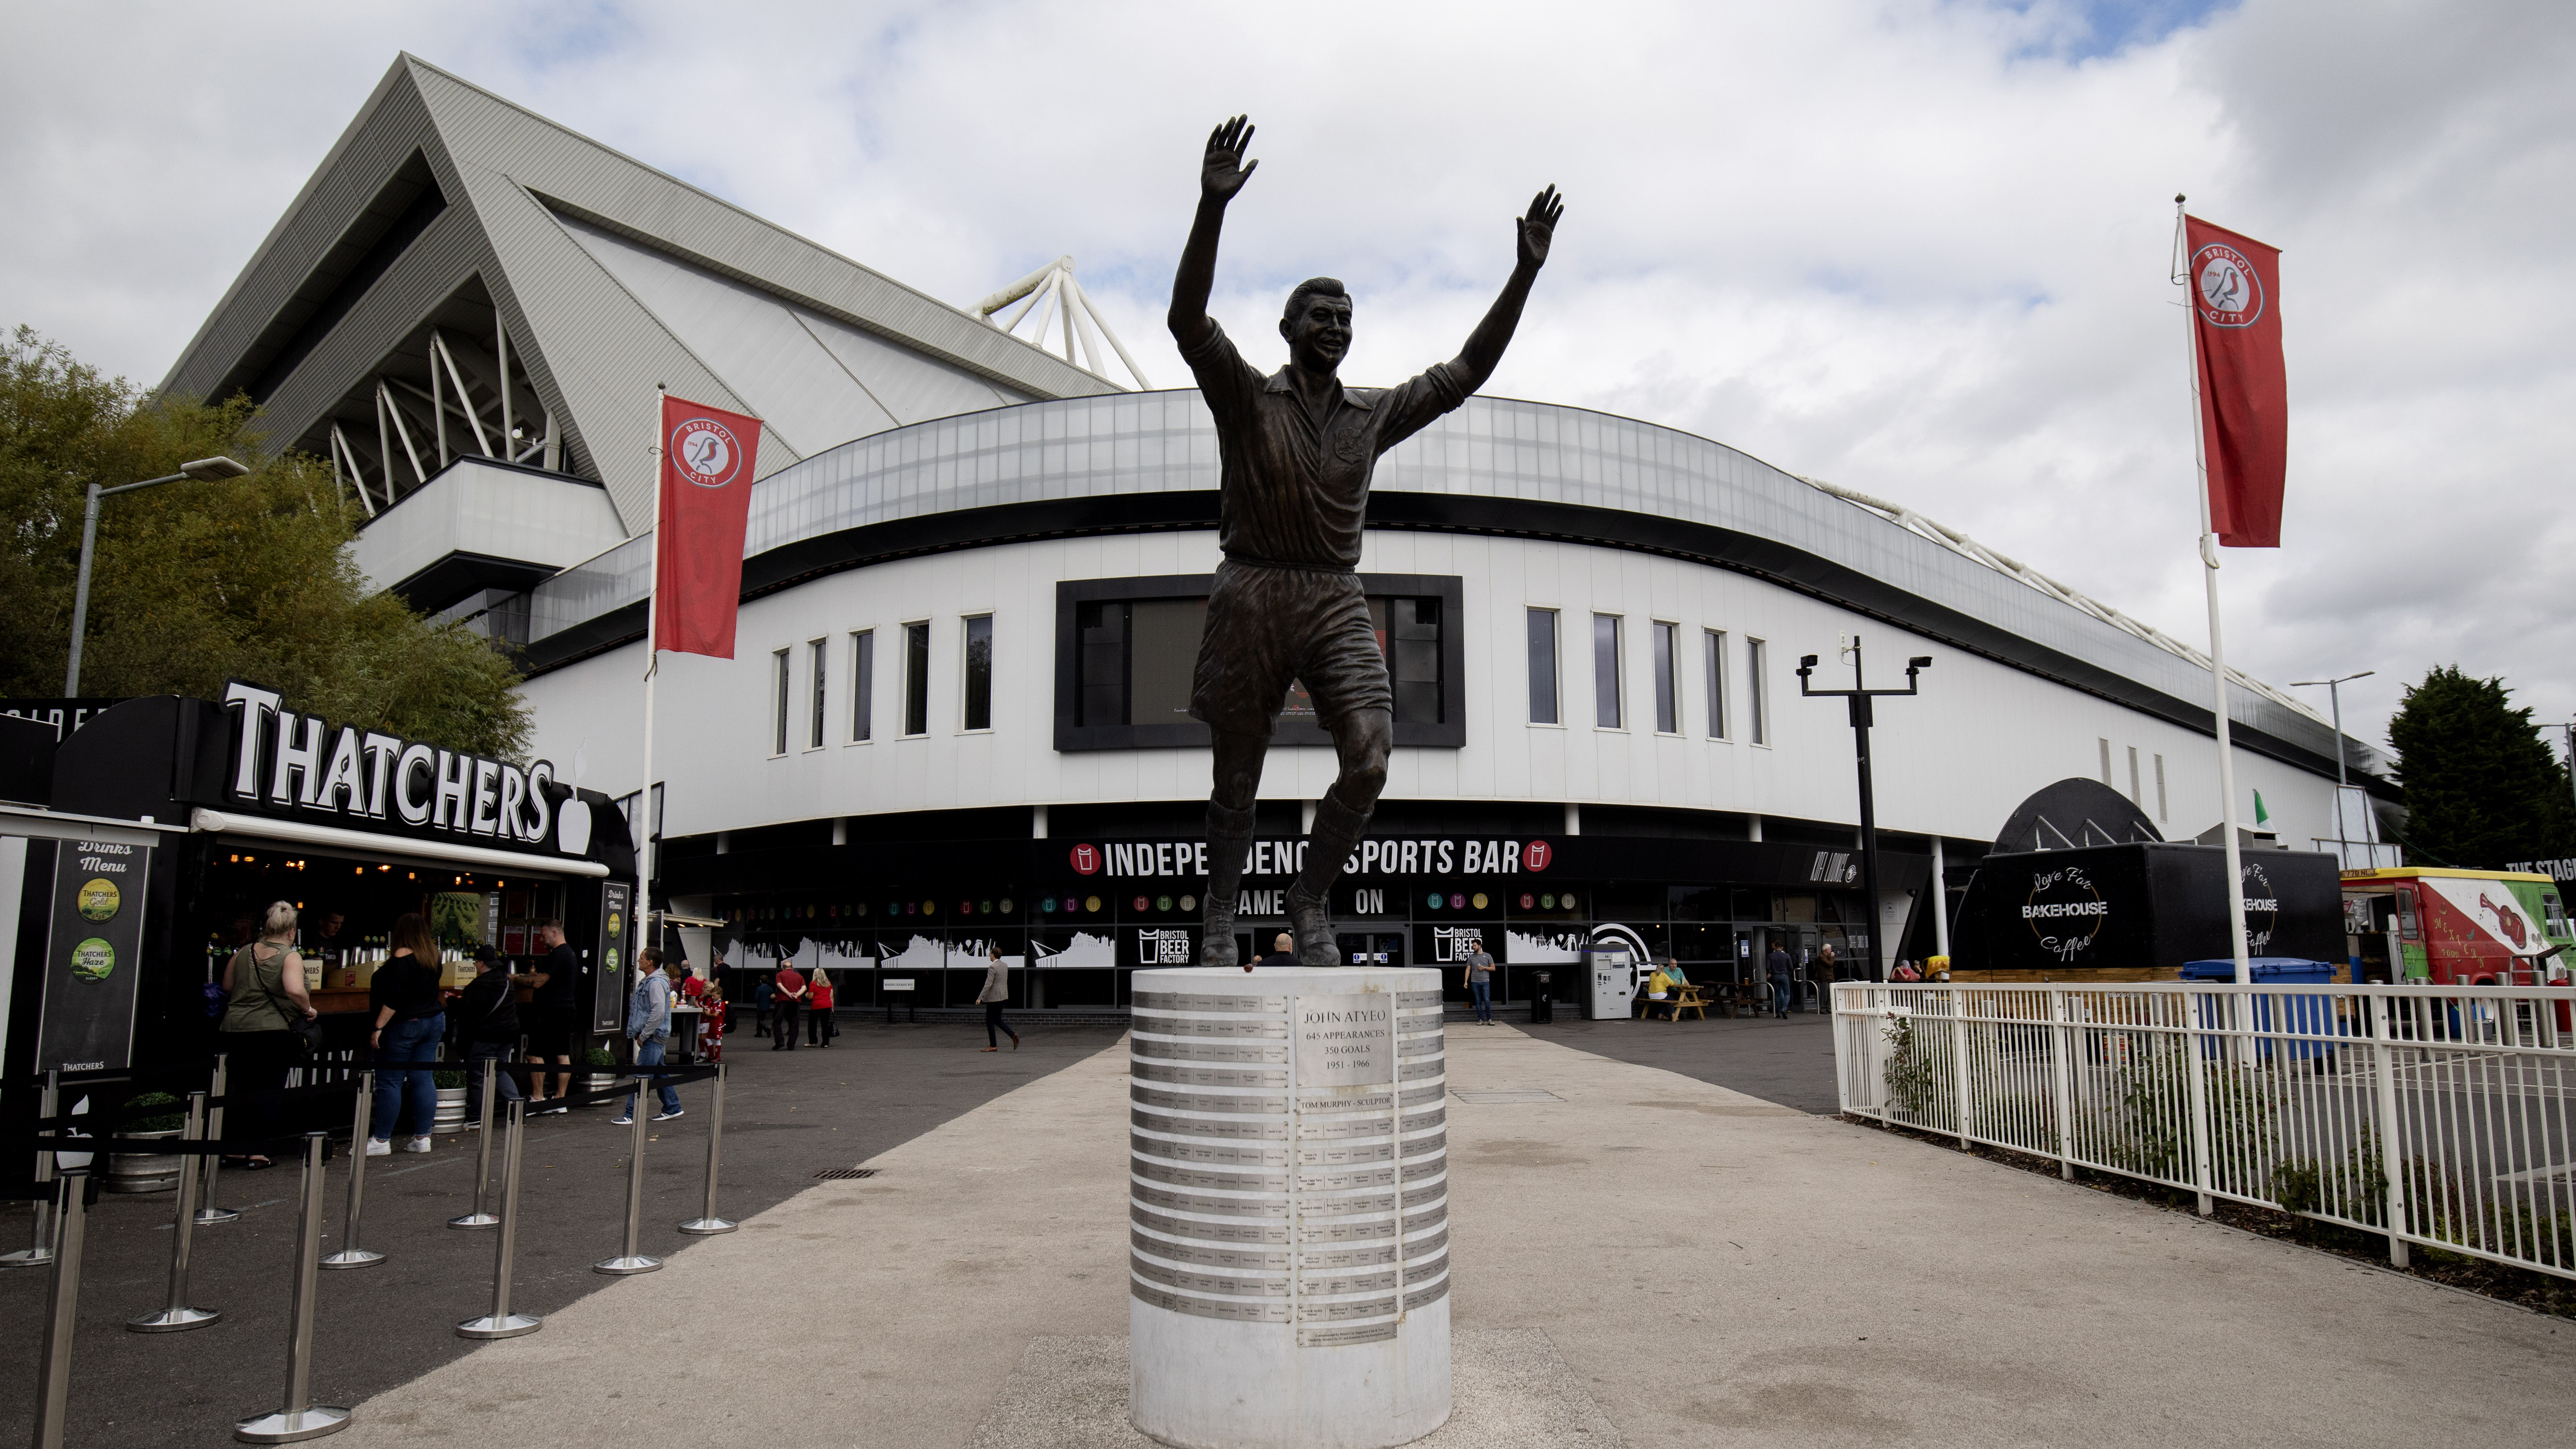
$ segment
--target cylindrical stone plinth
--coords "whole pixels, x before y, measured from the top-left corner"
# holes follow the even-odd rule
[[[1451,1414],[1442,992],[1437,970],[1397,968],[1190,969],[1135,972],[1130,1067],[1131,1421],[1145,1435],[1188,1449],[1387,1449],[1429,1434]]]

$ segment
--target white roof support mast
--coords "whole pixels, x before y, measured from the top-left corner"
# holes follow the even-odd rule
[[[1104,317],[1074,279],[1074,258],[1063,256],[974,305],[969,312],[1006,333],[1015,334],[1018,326],[1033,314],[1039,319],[1030,342],[1047,349],[1047,335],[1060,310],[1062,315],[1062,354],[1066,361],[1108,380],[1099,344],[1104,338],[1140,391],[1152,387]],[[1004,320],[994,316],[1016,302],[1022,304]],[[1082,359],[1075,357],[1078,340]]]

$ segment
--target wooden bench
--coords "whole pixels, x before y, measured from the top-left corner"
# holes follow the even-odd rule
[[[1683,982],[1675,987],[1662,1002],[1646,996],[1637,997],[1641,1017],[1650,1017],[1652,1009],[1658,1005],[1671,1008],[1669,1019],[1678,1023],[1682,1011],[1689,1010],[1698,1013],[1700,1019],[1705,1020],[1709,998],[1698,985]]]

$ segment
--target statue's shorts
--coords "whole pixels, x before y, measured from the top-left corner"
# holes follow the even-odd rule
[[[1392,710],[1393,698],[1385,657],[1357,575],[1251,565],[1228,558],[1217,570],[1196,665],[1190,714],[1220,731],[1268,737],[1294,683],[1302,683],[1313,703],[1318,722],[1338,739],[1348,723],[1367,710]]]

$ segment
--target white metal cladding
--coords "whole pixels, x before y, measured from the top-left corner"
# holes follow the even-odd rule
[[[765,437],[778,436],[801,456],[841,441],[902,424],[1028,400],[981,377],[911,350],[879,342],[854,327],[599,227],[567,218],[564,229],[699,357],[760,407]]]
[[[2200,710],[2209,697],[2207,669],[1900,525],[1725,445],[1653,424],[1567,406],[1503,399],[1473,398],[1379,462],[1374,489],[1573,504],[1705,524],[1787,544],[2142,684]],[[1007,504],[1218,487],[1218,451],[1212,420],[1194,389],[1041,402],[936,420],[856,440],[769,475],[754,491],[746,557],[798,541],[893,520]],[[648,544],[639,539],[538,586],[531,635],[539,639],[644,597]],[[2331,726],[2301,705],[2231,689],[2230,718],[2328,758],[2335,748]]]
[[[408,56],[400,57],[172,369],[164,388],[206,394],[224,384],[399,168],[416,152],[424,156],[448,206],[327,332],[265,403],[282,436],[299,438],[386,365],[387,357],[472,279],[482,281],[544,410],[560,420],[629,520],[649,515],[651,387],[758,414],[765,400],[735,390],[567,233],[559,212],[643,241],[696,265],[804,306],[891,349],[915,351],[940,372],[989,378],[1013,395],[1059,396],[1114,391],[1108,381]],[[799,446],[784,440],[764,460],[792,462]],[[850,437],[853,429],[829,429],[804,449]],[[913,403],[927,412],[940,389],[929,386]]]
[[[1207,799],[1208,749],[1054,750],[1052,681],[1058,581],[1210,573],[1221,561],[1214,527],[1040,539],[904,558],[823,575],[743,603],[733,660],[667,655],[662,662],[656,751],[668,762],[666,832],[685,836],[835,816],[1046,803]],[[1848,823],[1853,817],[1852,738],[1838,700],[1799,700],[1790,671],[1797,653],[1858,629],[1881,657],[1903,657],[1933,643],[1756,576],[1675,557],[1556,539],[1377,528],[1363,538],[1362,572],[1459,578],[1465,744],[1455,748],[1399,748],[1387,788],[1391,798],[1633,804]],[[1886,704],[1873,746],[1881,828],[1980,840],[2031,790],[2096,768],[2098,736],[2166,759],[2171,810],[2153,793],[2143,803],[2170,834],[2193,834],[2217,817],[2216,757],[2206,734],[1973,653],[1943,650],[1922,699]],[[1529,724],[1524,607],[1558,608],[1571,621],[1596,611],[1728,632],[1732,738],[1708,737],[1705,653],[1682,650],[1683,735]],[[641,767],[638,713],[645,653],[640,638],[532,678],[522,687],[538,730],[531,747],[591,788],[633,790]],[[2254,753],[2238,742],[2238,786],[2260,789],[2285,838],[2330,832],[2333,779]],[[827,745],[774,755],[774,650],[788,650],[795,700],[811,703],[811,640],[826,639]],[[961,618],[993,617],[991,728],[963,727]],[[903,684],[901,628],[931,622],[928,733],[902,737],[891,714]],[[1261,781],[1265,799],[1312,800],[1332,784],[1336,768],[1330,748],[1273,749]],[[875,629],[873,742],[850,743],[852,630]],[[1770,640],[1771,743],[1749,743],[1746,639]],[[1644,710],[1651,630],[1622,630],[1632,708]]]
[[[455,552],[557,567],[589,558],[624,535],[602,487],[578,480],[495,466],[463,456],[367,525],[351,546],[351,557],[373,588],[393,587]]]
[[[2053,1159],[2069,1178],[2078,1167],[2130,1176],[2214,1198],[2260,1204],[2392,1237],[2391,1260],[2403,1266],[2411,1243],[2576,1279],[2576,989],[2507,987],[2182,984],[2027,986],[1837,983],[1833,993],[1839,1106],[1848,1114]]]

